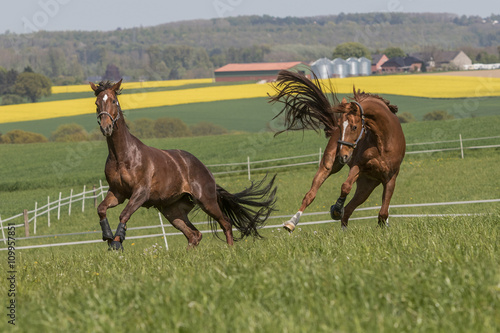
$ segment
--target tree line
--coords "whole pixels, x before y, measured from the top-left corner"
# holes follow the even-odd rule
[[[36,102],[42,97],[50,96],[52,84],[49,78],[42,74],[34,73],[30,66],[26,66],[21,74],[14,69],[7,70],[4,68],[0,67],[0,89],[1,103],[2,105],[13,104],[19,104],[28,100],[31,102]]]
[[[437,47],[444,50],[455,50],[467,47],[466,53],[476,62],[491,62],[499,58],[500,24],[493,24],[499,15],[492,15],[487,18],[441,14],[380,13],[350,14],[342,13],[338,15],[300,18],[292,17],[280,18],[269,16],[248,16],[178,22],[149,27],[141,27],[104,32],[69,31],[57,32],[41,31],[27,35],[8,33],[0,34],[0,66],[7,69],[14,69],[20,73],[28,65],[37,73],[47,76],[53,83],[58,85],[82,83],[92,77],[102,77],[110,64],[119,68],[121,74],[133,80],[174,79],[209,77],[213,74],[213,70],[230,62],[301,61],[309,62],[324,57],[330,57],[335,47],[344,42],[351,41],[363,44],[372,52],[390,47],[399,47],[407,53],[420,52],[427,47]]]
[[[208,122],[202,122],[189,126],[180,119],[166,117],[154,120],[147,118],[143,118],[132,121],[127,121],[127,125],[132,134],[141,139],[157,138],[220,135],[228,133],[228,130],[221,126]],[[19,130],[13,130],[3,134],[0,133],[0,144],[37,143],[52,141],[55,142],[76,142],[85,141],[104,140],[102,133],[97,129],[89,133],[80,124],[62,124],[48,138],[41,134]]]

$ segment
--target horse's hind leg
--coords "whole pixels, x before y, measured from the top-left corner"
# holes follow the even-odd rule
[[[348,224],[348,221],[354,210],[360,205],[365,202],[370,195],[373,191],[380,183],[379,181],[374,179],[362,176],[357,179],[356,185],[356,190],[354,195],[350,202],[345,206],[344,213],[341,220],[342,228],[346,228]]]
[[[234,243],[234,239],[232,229],[232,225],[228,217],[225,216],[220,207],[217,200],[217,194],[214,187],[214,192],[206,192],[197,199],[197,203],[204,212],[218,222],[222,229],[225,235],[227,244],[232,246]]]
[[[384,183],[384,188],[382,198],[382,204],[378,217],[378,222],[379,226],[383,227],[385,226],[389,226],[388,222],[389,210],[389,206],[395,187],[396,180],[398,173],[398,171],[385,185]]]
[[[171,206],[165,207],[161,210],[162,214],[166,217],[173,226],[182,232],[185,236],[188,242],[188,249],[197,246],[200,242],[202,238],[202,233],[190,222],[188,218],[188,214],[194,206],[188,199],[181,199]]]

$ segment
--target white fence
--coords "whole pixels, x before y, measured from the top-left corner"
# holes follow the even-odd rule
[[[127,236],[127,240],[163,237],[167,251],[168,247],[167,237],[183,235],[181,232],[175,232],[169,233],[165,232],[165,227],[174,227],[171,225],[164,225],[160,213],[159,214],[160,225],[137,227],[128,227],[129,235],[137,230],[151,229],[156,228],[161,228],[162,233],[155,234]],[[390,205],[391,209],[401,208],[424,207],[438,206],[467,205],[486,203],[499,203],[500,199],[487,199],[485,200],[462,201],[431,203],[410,204]],[[78,241],[57,243],[33,245],[21,246],[16,246],[16,250],[62,246],[88,244],[104,242],[100,239]],[[470,216],[477,216],[486,215],[483,213],[464,213],[458,214],[391,214],[389,218],[404,218],[427,217],[447,217]],[[64,234],[29,237],[15,237],[16,241],[25,239],[44,238],[52,238],[56,236],[59,238],[77,235],[94,234],[100,234],[100,231],[94,231],[92,232],[84,232]],[[331,223],[338,223],[330,219],[325,220],[319,220],[315,221],[301,222],[299,226],[313,225]],[[356,209],[356,212],[374,210],[379,210],[380,206],[364,207]],[[377,219],[377,216],[365,216],[361,217],[354,217],[349,220],[351,221],[370,219]],[[303,217],[307,216],[326,215],[330,212],[313,212],[311,213],[303,213]],[[294,215],[281,215],[279,216],[272,216],[268,219],[288,219]],[[281,231],[282,223],[277,224],[267,225],[263,228],[279,228]],[[205,225],[209,222],[198,222],[192,224],[199,225]],[[208,233],[213,232],[210,230],[201,230],[202,233]],[[8,250],[8,248],[0,248],[0,251]],[[5,237],[1,241],[6,241]]]
[[[39,207],[36,201],[34,210],[25,210],[21,213],[2,220],[0,215],[0,228],[4,239],[4,231],[7,227],[5,223],[14,220],[20,220],[24,222],[13,226],[17,227],[25,226],[25,235],[29,236],[29,225],[33,224],[33,232],[36,236],[37,222],[37,217],[47,215],[47,221],[49,228],[51,223],[51,211],[57,210],[57,218],[59,221],[61,214],[61,209],[68,205],[68,215],[71,215],[71,209],[77,205],[81,206],[82,213],[85,209],[85,200],[94,199],[94,207],[98,198],[104,199],[104,195],[109,187],[104,185],[100,182],[100,186],[87,191],[85,185],[82,192],[74,195],[72,189],[68,197],[62,197],[62,192],[59,193],[59,198],[51,202],[49,197],[47,197],[47,203],[43,206]],[[246,162],[206,165],[212,170],[214,175],[246,173],[251,180],[251,172],[267,170],[272,170],[278,168],[287,168],[320,163],[322,156],[322,149],[320,148],[318,153],[305,155],[278,158],[274,159],[251,161],[249,156]],[[437,152],[456,151],[460,151],[462,159],[464,156],[464,150],[469,149],[500,148],[500,144],[490,145],[482,145],[466,146],[465,143],[479,141],[500,139],[500,136],[495,136],[463,139],[460,134],[458,139],[453,140],[407,144],[407,148],[414,146],[424,146],[445,144],[448,145],[457,143],[455,147],[441,148],[411,151],[407,151],[406,154],[424,154]],[[292,163],[278,164],[290,160],[306,160],[300,162]],[[227,170],[219,171],[213,170],[223,167]]]

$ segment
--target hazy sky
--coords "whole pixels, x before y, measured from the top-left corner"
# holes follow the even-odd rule
[[[183,20],[200,19],[245,15],[267,15],[283,17],[288,16],[307,16],[368,12],[447,12],[462,15],[478,15],[484,17],[489,16],[493,13],[500,14],[500,0],[367,0],[345,1],[319,0],[188,0],[103,0],[97,1],[67,0],[0,0],[0,33],[8,32],[23,33],[41,30],[55,31],[59,30],[111,30],[142,26],[151,26],[163,23]]]

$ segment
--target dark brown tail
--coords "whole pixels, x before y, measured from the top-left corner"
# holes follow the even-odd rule
[[[308,79],[305,75],[285,70],[279,72],[275,87],[277,94],[270,97],[270,103],[280,102],[284,104],[283,108],[275,118],[283,114],[285,115],[285,130],[278,132],[276,135],[289,130],[297,130],[312,129],[316,131],[324,130],[331,132],[336,126],[334,120],[331,103],[321,89],[321,85],[318,79],[314,76],[313,80]],[[338,104],[338,100],[332,91],[333,101],[334,104]]]
[[[263,237],[258,232],[258,228],[262,227],[271,213],[274,209],[277,188],[273,186],[276,176],[274,176],[268,184],[264,185],[267,177],[256,183],[252,183],[250,187],[236,194],[231,194],[217,184],[217,189],[218,203],[222,211],[230,220],[232,225],[241,233],[241,237],[235,237],[234,240],[240,240],[248,236],[253,236],[259,238]],[[211,225],[213,230],[217,229],[217,224],[212,221]]]

